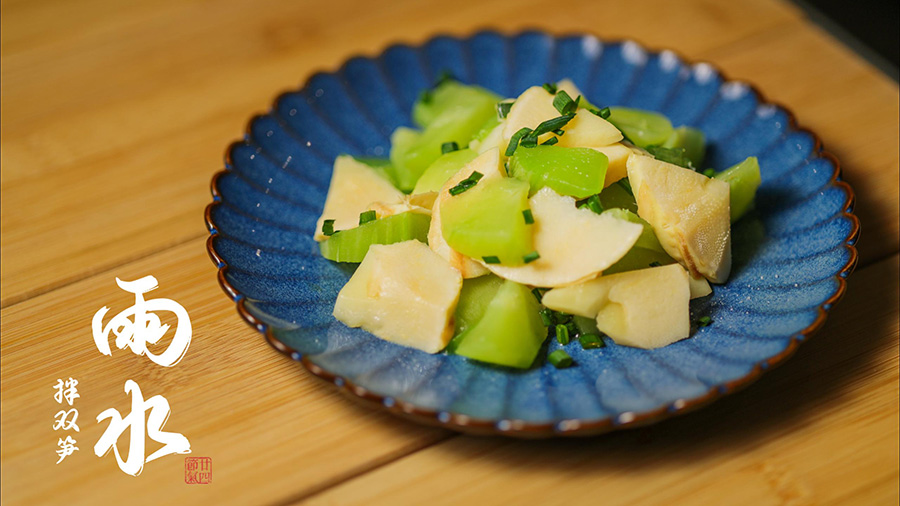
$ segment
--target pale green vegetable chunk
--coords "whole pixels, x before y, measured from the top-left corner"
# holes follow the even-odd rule
[[[321,253],[327,259],[338,262],[362,262],[371,245],[378,244],[391,244],[413,239],[426,243],[431,216],[414,212],[405,212],[372,221],[351,229],[339,231],[319,244]]]
[[[673,134],[674,130],[669,119],[658,113],[636,109],[620,107],[610,107],[610,115],[608,120],[620,130],[636,145],[643,148],[653,145],[662,145]]]
[[[418,180],[412,193],[417,194],[434,191],[438,192],[445,182],[456,173],[465,165],[477,157],[477,153],[470,149],[462,149],[444,154],[432,163],[426,170]]]
[[[459,337],[459,342],[454,353],[487,363],[525,369],[532,365],[548,333],[539,315],[540,307],[530,290],[526,286],[505,280],[488,304],[478,322],[466,329]]]
[[[730,187],[730,202],[731,222],[733,223],[739,219],[752,207],[756,192],[761,182],[760,168],[756,157],[748,157],[744,161],[721,172],[717,173],[714,177],[728,183]]]
[[[531,195],[546,186],[561,195],[569,195],[581,200],[602,191],[608,162],[606,155],[595,150],[587,148],[575,148],[552,146],[537,146],[530,148],[518,148],[509,161],[509,171],[511,176],[529,183]]]

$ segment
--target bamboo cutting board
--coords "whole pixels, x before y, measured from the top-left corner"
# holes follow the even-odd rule
[[[898,86],[804,18],[793,5],[779,0],[594,2],[582,0],[553,4],[531,0],[390,1],[200,1],[7,0],[2,2],[2,124],[0,142],[2,332],[0,338],[2,504],[74,503],[333,504],[509,504],[514,502],[549,504],[896,504],[898,500],[898,240]],[[209,200],[208,181],[251,114],[267,109],[276,92],[296,86],[317,69],[332,69],[352,54],[372,54],[396,41],[418,43],[437,33],[466,34],[485,26],[510,31],[538,27],[554,33],[590,32],[604,38],[633,38],[653,48],[673,48],[690,59],[713,61],[731,77],[755,83],[769,99],[788,105],[842,162],[844,178],[854,186],[862,228],[859,268],[823,330],[789,361],[747,389],[697,412],[653,426],[582,440],[532,442],[470,437],[416,425],[347,400],[271,348],[240,320],[218,286],[206,253],[202,211]],[[104,304],[117,312],[134,302],[114,282],[149,274],[160,280],[155,296],[177,299],[191,315],[195,338],[183,361],[170,369],[124,352],[103,357],[92,344],[90,320]],[[189,436],[193,455],[213,458],[213,482],[208,485],[185,485],[183,455],[173,455],[148,463],[138,478],[120,472],[112,455],[97,459],[91,450],[104,428],[93,420],[106,407],[129,411],[122,384],[131,377],[147,396],[164,394],[173,408],[167,428]],[[56,378],[79,378],[79,451],[57,466],[53,390]]]

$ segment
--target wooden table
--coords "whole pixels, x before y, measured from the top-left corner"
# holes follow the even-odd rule
[[[309,1],[91,0],[9,0],[2,3],[2,479],[2,504],[61,503],[312,504],[518,504],[522,503],[897,504],[898,488],[898,86],[810,22],[791,4],[777,0],[714,1],[548,2],[528,0],[391,1],[382,5],[354,0]],[[652,47],[671,47],[692,59],[716,62],[730,77],[754,81],[770,99],[789,105],[842,161],[845,177],[856,189],[862,228],[859,267],[824,329],[785,364],[749,388],[700,411],[652,426],[588,439],[532,442],[470,437],[413,424],[351,402],[272,349],[240,320],[217,284],[206,252],[202,210],[209,200],[208,183],[228,142],[239,136],[250,113],[265,110],[275,94],[355,53],[371,54],[394,41],[420,42],[438,31],[464,35],[486,25],[508,31],[540,26],[555,32],[591,32],[605,38],[632,37]],[[156,296],[175,299],[187,308],[194,325],[194,341],[182,363],[166,369],[125,351],[103,357],[92,344],[90,321],[95,311],[106,304],[119,311],[132,303],[114,281],[151,274],[159,279]],[[211,485],[185,485],[183,455],[167,456],[148,464],[137,478],[120,472],[112,455],[97,459],[91,450],[105,426],[93,418],[109,406],[129,412],[122,384],[131,377],[146,395],[165,394],[173,409],[166,428],[189,436],[195,456],[212,457],[214,477]],[[80,451],[56,466],[53,383],[69,376],[79,379]]]

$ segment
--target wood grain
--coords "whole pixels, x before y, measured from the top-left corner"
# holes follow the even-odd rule
[[[281,504],[307,500],[314,503],[528,503],[677,503],[870,504],[897,503],[897,390],[898,112],[898,87],[804,19],[796,8],[780,0],[603,1],[574,0],[553,8],[538,0],[459,0],[455,2],[400,0],[378,4],[356,0],[311,1],[170,0],[118,2],[102,0],[3,0],[0,33],[2,117],[0,121],[0,320],[0,441],[0,500],[5,504],[57,503],[62,496],[74,504],[137,503]],[[525,442],[457,437],[449,432],[421,427],[351,403],[267,346],[237,315],[218,287],[203,245],[202,208],[209,202],[208,183],[228,142],[239,136],[249,115],[266,109],[277,92],[295,86],[317,69],[332,68],[353,53],[373,54],[394,41],[420,42],[436,32],[466,34],[486,26],[508,31],[540,26],[555,33],[590,32],[606,38],[631,38],[718,64],[732,77],[755,82],[769,98],[787,104],[843,161],[845,177],[855,186],[863,229],[860,269],[824,331],[784,365],[747,390],[699,412],[652,427],[578,441]],[[165,394],[173,410],[166,428],[189,436],[194,455],[214,458],[214,484],[185,486],[181,455],[150,462],[138,479],[120,473],[112,456],[94,458],[91,447],[103,430],[93,418],[108,406],[128,412],[123,383],[131,377],[147,395]],[[105,358],[91,344],[90,317],[104,304],[118,311],[131,304],[113,278],[158,277],[156,296],[173,298],[188,308],[194,324],[194,341],[183,362],[168,370],[120,349]],[[79,452],[56,467],[53,383],[71,375],[81,382]]]
[[[375,5],[351,0],[292,2],[265,0],[249,6],[241,1],[139,2],[111,5],[93,0],[85,4],[22,2],[4,7],[2,89],[4,109],[0,148],[3,243],[0,305],[5,306],[129,260],[139,258],[203,234],[196,219],[209,197],[206,188],[211,172],[220,167],[225,145],[241,135],[244,122],[254,112],[265,110],[277,92],[296,85],[314,70],[334,66],[353,53],[372,53],[398,40],[419,41],[438,31],[462,34],[490,25],[509,31],[536,26],[552,27],[555,32],[588,31],[607,37],[630,37],[695,55],[798,18],[798,12],[775,0],[754,0],[729,4],[703,0],[686,9],[663,0],[623,3],[572,2],[566,9],[549,9],[539,0],[485,2],[480,0],[459,0],[450,10],[440,1],[405,0]],[[70,15],[84,22],[77,31],[61,20]],[[633,17],[633,9],[659,14],[651,17]],[[64,239],[67,248],[46,247]]]
[[[2,450],[1,454],[3,504],[52,503],[64,496],[74,504],[111,504],[132,497],[149,504],[202,503],[269,503],[308,493],[449,436],[448,432],[418,426],[349,402],[332,387],[305,373],[299,365],[269,347],[261,336],[240,320],[214,280],[214,268],[209,261],[202,241],[194,240],[159,255],[115,269],[2,310],[3,332],[0,342],[0,366],[2,370]],[[169,369],[115,346],[111,357],[102,356],[94,346],[90,326],[93,313],[106,304],[112,316],[134,303],[116,286],[115,277],[133,279],[150,274],[156,276],[161,287],[147,297],[172,297],[184,306],[192,317],[194,339],[183,361]],[[184,458],[179,454],[148,463],[139,478],[127,476],[118,469],[113,454],[97,459],[91,450],[106,426],[96,423],[95,416],[113,406],[126,415],[131,407],[123,389],[126,379],[136,380],[146,398],[161,393],[173,407],[166,429],[182,433],[192,442],[192,455],[213,458],[213,485],[184,485]],[[81,398],[76,400],[81,431],[74,435],[80,450],[56,466],[56,437],[65,434],[51,430],[55,413],[61,408],[52,398],[57,377],[78,379]],[[148,440],[148,454],[159,446]]]
[[[862,223],[863,237],[858,246],[862,265],[896,253],[900,240],[900,194],[897,189],[897,182],[900,177],[900,130],[897,119],[900,114],[900,95],[896,84],[846,48],[832,42],[828,35],[812,25],[800,30],[786,26],[744,40],[728,48],[709,52],[709,58],[721,66],[732,78],[747,80],[759,85],[769,99],[785,105],[796,113],[800,126],[808,128],[820,135],[826,150],[836,155],[842,163],[843,176],[853,187],[857,195],[856,213]]]
[[[584,440],[523,441],[457,436],[340,485],[310,499],[309,504],[418,504],[426,490],[432,504],[506,504],[538,501],[544,504],[641,504],[839,504],[857,501],[864,492],[877,502],[857,504],[889,504],[897,502],[898,468],[898,294],[896,281],[900,264],[897,255],[863,270],[850,280],[848,296],[835,310],[824,330],[801,348],[795,357],[744,391],[716,402],[712,407],[653,426]]]

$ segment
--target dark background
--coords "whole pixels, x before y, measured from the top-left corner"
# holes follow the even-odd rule
[[[900,68],[900,1],[896,0],[794,0],[797,5],[806,10],[810,18],[860,54],[895,80],[898,80],[898,68]]]

